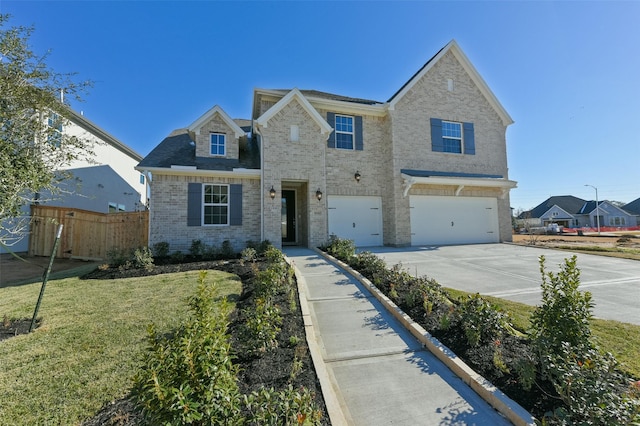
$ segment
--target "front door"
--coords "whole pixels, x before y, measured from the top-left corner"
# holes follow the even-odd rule
[[[296,221],[295,190],[282,190],[281,223],[282,221],[282,244],[296,244]]]

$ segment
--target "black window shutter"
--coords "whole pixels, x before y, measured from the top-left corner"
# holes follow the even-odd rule
[[[327,121],[328,123],[333,129],[329,137],[328,142],[328,147],[331,148],[335,148],[336,144],[335,137],[335,113],[331,112],[327,112]]]
[[[442,135],[442,120],[437,118],[430,118],[431,127],[431,131],[432,151],[439,152],[444,152],[444,147]]]
[[[474,131],[474,127],[473,123],[468,123],[464,122],[463,125],[464,150],[464,154],[475,155],[475,146]]]
[[[202,220],[201,216],[202,212],[202,183],[188,183],[187,217],[187,226],[202,226]]]
[[[354,120],[355,122],[355,149],[358,150],[362,151],[363,149],[363,121],[362,116],[355,116]]]
[[[242,226],[242,184],[230,184],[230,213],[229,224],[232,226]]]

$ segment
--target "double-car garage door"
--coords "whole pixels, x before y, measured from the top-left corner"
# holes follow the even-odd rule
[[[499,233],[497,198],[469,197],[425,196],[413,195],[410,198],[411,246],[428,245],[442,245],[488,243],[499,242]]]
[[[410,200],[411,246],[430,245],[441,245],[491,243],[499,242],[497,198],[411,195]],[[382,205],[380,197],[370,196],[328,196],[328,217],[329,233],[347,239],[352,239],[358,247],[383,245],[382,216]]]

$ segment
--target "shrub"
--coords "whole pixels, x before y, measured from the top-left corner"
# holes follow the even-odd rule
[[[168,242],[158,242],[153,244],[152,249],[152,250],[154,257],[159,258],[164,258],[169,256],[169,248],[170,246]]]
[[[107,259],[110,266],[115,267],[120,267],[126,265],[130,260],[130,250],[116,248],[112,248],[107,251]]]
[[[273,389],[263,389],[259,392],[253,392],[249,395],[245,397],[245,406],[249,414],[247,419],[251,424],[262,425],[320,425],[321,413],[314,403],[313,395],[308,389],[294,390],[290,384],[287,389],[283,391],[277,392]]]
[[[213,424],[215,419],[230,419],[227,424],[240,423],[231,419],[238,419],[242,402],[237,383],[237,368],[232,364],[229,339],[227,333],[227,320],[231,307],[226,300],[217,301],[218,294],[215,285],[207,285],[204,280],[207,272],[201,272],[197,292],[189,301],[190,315],[185,325],[172,336],[159,335],[153,326],[149,326],[149,348],[145,354],[141,371],[136,375],[132,392],[151,424]]]
[[[244,311],[245,322],[244,329],[245,337],[243,340],[246,345],[246,350],[253,353],[266,351],[278,347],[278,335],[282,321],[280,310],[277,306],[273,306],[263,298],[256,299],[256,308]]]
[[[575,254],[562,265],[559,273],[546,272],[544,256],[539,259],[542,278],[542,304],[533,312],[531,319],[532,329],[530,334],[533,346],[538,356],[537,363],[538,373],[541,379],[549,382],[563,404],[544,419],[549,424],[573,424],[608,425],[637,424],[640,420],[640,400],[629,393],[628,384],[629,380],[619,372],[615,358],[610,353],[602,354],[592,341],[589,323],[593,306],[590,293],[578,291],[580,270],[576,267]]]
[[[229,240],[224,240],[221,247],[220,254],[224,259],[228,259],[235,258],[236,256],[236,252],[235,252],[231,243]]]
[[[147,247],[141,247],[134,250],[133,255],[133,266],[137,268],[143,268],[148,271],[152,270],[154,265],[154,259],[152,255],[151,249]]]
[[[206,245],[202,240],[198,239],[194,239],[191,243],[189,250],[189,253],[192,257],[197,258],[202,258],[206,251]]]
[[[249,247],[247,247],[241,251],[241,260],[245,262],[255,262],[257,258],[257,252],[255,248]]]
[[[346,239],[342,239],[333,234],[332,234],[328,243],[323,249],[328,253],[340,260],[349,263],[355,255],[356,250],[354,241]]]

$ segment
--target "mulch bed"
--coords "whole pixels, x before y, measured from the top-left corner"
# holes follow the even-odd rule
[[[306,343],[305,329],[299,305],[296,310],[291,311],[286,295],[282,295],[280,300],[276,301],[280,309],[283,321],[278,338],[279,347],[258,355],[237,353],[235,362],[240,368],[239,383],[241,392],[247,394],[265,387],[283,391],[290,383],[295,389],[306,388],[315,393],[315,402],[322,412],[323,424],[330,425],[321,390]],[[252,279],[255,274],[253,265],[236,260],[220,260],[158,265],[154,266],[150,270],[140,269],[97,268],[81,279],[115,279],[153,275],[195,270],[220,270],[238,275],[243,283],[243,291],[236,303],[236,309],[230,319],[229,331],[232,342],[238,341],[238,334],[241,329],[238,319],[238,312],[252,307],[254,303],[252,295],[253,289]],[[140,413],[136,410],[134,402],[128,397],[106,403],[96,415],[82,424],[86,426],[108,425],[113,426],[132,426],[145,424]],[[12,322],[10,327],[4,327],[8,321],[0,322],[0,339],[4,336],[9,337],[28,332],[31,321],[26,319]],[[302,362],[302,369],[291,379],[291,373],[294,361]],[[300,343],[291,345],[291,336],[295,336]],[[258,269],[262,265],[258,262]]]

